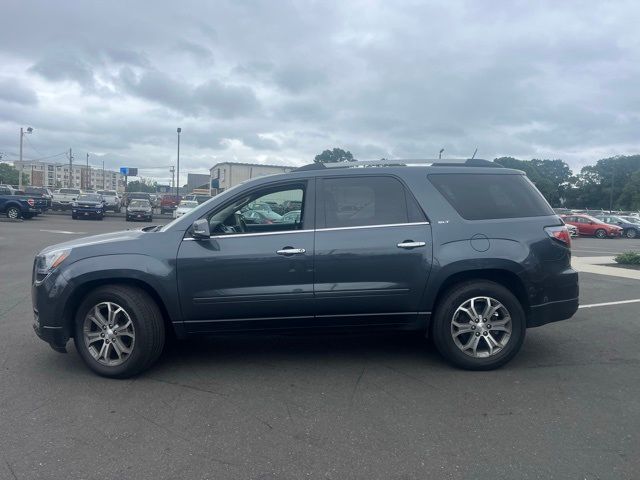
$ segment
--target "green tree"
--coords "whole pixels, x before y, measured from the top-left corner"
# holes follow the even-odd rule
[[[157,184],[151,180],[145,179],[142,179],[133,181],[127,183],[126,192],[140,192],[155,193]]]
[[[19,184],[19,173],[18,169],[7,163],[0,162],[0,184],[17,185]],[[29,175],[23,171],[23,185],[29,185]]]
[[[618,201],[620,205],[624,205],[627,209],[640,211],[640,170],[631,175],[631,176],[624,186]]]
[[[566,192],[570,186],[570,181],[572,173],[569,167],[563,160],[555,159],[554,160],[544,159],[521,160],[511,157],[502,157],[494,159],[494,162],[509,168],[521,170],[525,172],[527,176],[536,186],[551,205],[556,207],[562,205],[563,201],[566,197]]]
[[[315,156],[314,163],[333,163],[347,161],[356,161],[350,151],[345,151],[339,148],[333,148],[333,150],[325,150],[320,154]]]

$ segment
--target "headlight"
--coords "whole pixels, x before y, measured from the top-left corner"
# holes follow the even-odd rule
[[[55,250],[47,253],[38,255],[36,258],[36,273],[38,279],[42,279],[61,264],[69,255],[71,252],[71,248],[65,249]]]

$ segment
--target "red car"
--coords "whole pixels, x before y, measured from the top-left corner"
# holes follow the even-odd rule
[[[598,238],[608,238],[621,237],[622,235],[623,229],[617,226],[607,224],[589,215],[583,214],[573,214],[571,215],[565,215],[561,216],[566,224],[575,226],[578,230],[580,236],[594,236]]]
[[[169,213],[173,213],[173,212],[177,207],[181,200],[181,196],[171,195],[165,195],[161,197],[160,204],[161,214]]]

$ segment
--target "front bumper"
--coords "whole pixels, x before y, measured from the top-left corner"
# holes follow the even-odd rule
[[[32,304],[34,317],[33,328],[38,337],[48,343],[57,351],[63,351],[69,339],[72,335],[71,327],[72,323],[65,308],[70,297],[71,288],[66,278],[58,271],[54,271],[41,282],[32,281]]]
[[[127,217],[131,219],[138,220],[151,220],[152,218],[152,213],[150,212],[127,212]]]
[[[72,215],[81,216],[92,217],[90,216],[98,217],[103,216],[104,213],[102,209],[86,208],[82,208],[72,207]]]

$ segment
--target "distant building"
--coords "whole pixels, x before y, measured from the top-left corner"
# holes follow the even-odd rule
[[[187,184],[186,188],[188,192],[192,192],[193,190],[198,188],[204,185],[208,189],[209,182],[210,178],[210,174],[198,174],[188,173],[187,180]]]
[[[124,191],[124,178],[119,172],[108,170],[104,171],[100,168],[87,167],[81,164],[74,164],[70,175],[69,163],[52,163],[48,162],[23,160],[23,161],[14,161],[14,167],[25,174],[29,175],[31,185],[36,186],[43,186],[51,189],[60,188],[74,188],[99,190],[103,189],[108,190]]]
[[[292,166],[270,165],[232,162],[222,162],[214,165],[210,170],[212,193],[218,193],[236,185],[242,182],[250,179],[268,175],[288,172],[296,168]]]

